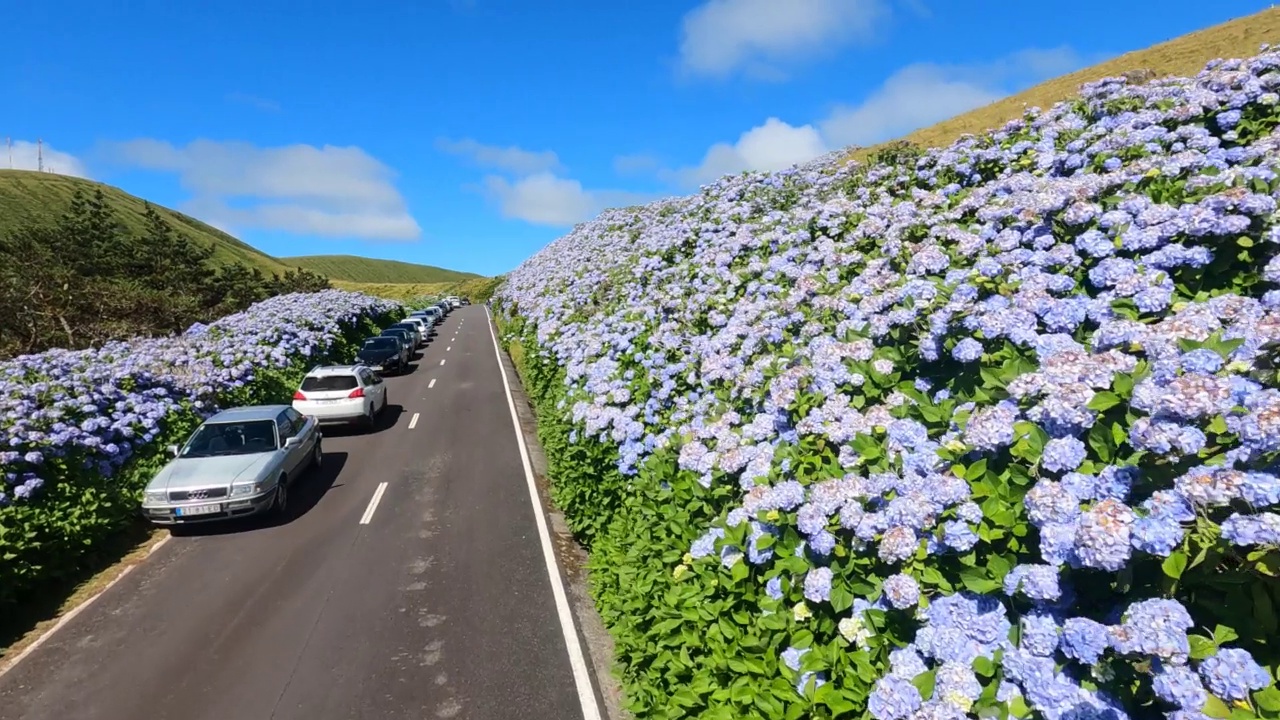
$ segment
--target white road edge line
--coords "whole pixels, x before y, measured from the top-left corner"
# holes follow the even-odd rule
[[[387,482],[381,482],[376,489],[366,509],[358,524],[365,525],[369,524],[379,504],[388,484]]]
[[[163,538],[150,547],[145,556],[138,561],[125,567],[119,574],[100,590],[63,615],[53,626],[43,633],[14,657],[0,666],[0,677],[4,676],[23,660],[48,641],[61,629],[106,593],[116,584],[172,539],[171,535]]]
[[[407,428],[411,430],[415,428],[419,418],[420,413],[414,413],[410,420]]]
[[[503,364],[491,315],[486,307],[486,314],[497,361],[520,454],[546,567],[550,580],[557,613],[566,645],[584,720],[600,720],[601,716],[584,653],[580,643],[575,623],[558,566],[532,469],[528,451],[523,435],[510,385]]]
[[[446,359],[441,359],[440,364],[441,366],[445,365],[446,361]]]
[[[429,383],[428,385],[428,389],[432,388],[436,385],[437,378],[432,378]]]

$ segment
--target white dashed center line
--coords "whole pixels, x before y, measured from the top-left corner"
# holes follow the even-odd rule
[[[387,486],[388,482],[381,482],[376,489],[366,509],[358,524],[365,525],[369,524],[378,506]]]
[[[445,365],[446,361],[446,359],[441,359],[440,364],[441,366]]]
[[[429,389],[434,387],[437,381],[437,379],[436,378],[432,378],[429,383],[428,386]]]
[[[451,346],[447,346],[446,351],[447,352],[451,351]]]
[[[410,420],[408,425],[408,429],[414,429],[419,419],[420,413],[414,413]]]

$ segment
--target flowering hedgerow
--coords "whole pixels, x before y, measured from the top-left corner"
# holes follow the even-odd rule
[[[597,602],[614,632],[632,707],[640,716],[951,718],[1280,717],[1276,608],[1280,603],[1280,215],[1280,54],[1265,48],[1256,58],[1212,62],[1199,76],[1133,85],[1118,77],[1086,85],[1077,99],[898,164],[849,165],[831,156],[785,172],[725,177],[696,196],[607,213],[547,247],[509,275],[495,302],[537,408],[557,500],[591,550]]]
[[[359,340],[398,305],[362,294],[330,290],[318,293],[276,296],[208,325],[197,325],[182,336],[126,340],[82,351],[53,350],[0,362],[0,550],[6,555],[0,567],[0,600],[10,600],[29,584],[68,569],[91,540],[112,529],[136,510],[137,496],[160,460],[166,440],[177,442],[197,422],[224,406],[261,402],[286,402],[300,373],[315,362],[345,356]]]

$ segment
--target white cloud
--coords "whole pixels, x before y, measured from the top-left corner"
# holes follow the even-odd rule
[[[452,154],[466,156],[479,165],[497,168],[518,174],[531,174],[559,169],[561,165],[557,154],[552,151],[530,151],[514,146],[505,146],[486,145],[469,138],[454,141],[444,138],[437,140],[437,148]]]
[[[88,178],[89,174],[83,162],[71,154],[57,150],[47,143],[40,147],[39,143],[13,139],[11,148],[6,148],[6,155],[2,160],[5,164],[0,167],[23,170],[38,170],[40,165],[39,158],[43,156],[43,164],[46,171],[64,175]]]
[[[687,13],[682,20],[680,46],[680,69],[689,75],[723,78],[740,69],[762,79],[780,79],[784,74],[781,65],[835,50],[842,45],[870,38],[882,19],[889,15],[886,0],[709,0]]]
[[[764,124],[744,132],[735,143],[717,143],[710,148],[699,165],[663,174],[682,185],[693,186],[712,181],[719,177],[747,170],[771,172],[777,171],[814,158],[826,152],[826,144],[818,130],[810,124],[796,127],[771,116]]]
[[[184,209],[219,227],[238,229],[261,229],[308,235],[375,240],[412,240],[420,238],[421,230],[394,184],[395,171],[357,147],[295,145],[263,148],[245,142],[198,140],[180,148],[152,138],[109,145],[109,154],[126,164],[150,170],[176,173],[182,186],[194,195]]]
[[[1083,67],[1094,58],[1083,58],[1069,48],[1023,50],[989,63],[973,65],[944,65],[921,63],[903,67],[857,105],[836,105],[824,119],[796,127],[774,117],[745,132],[733,143],[720,142],[712,146],[698,165],[660,173],[664,177],[685,186],[695,186],[725,175],[746,171],[776,171],[850,145],[869,145],[888,140],[990,103],[1037,82]]]
[[[611,190],[596,191],[585,189],[579,181],[558,176],[550,172],[539,172],[513,181],[499,176],[487,176],[483,182],[484,191],[497,206],[504,217],[546,226],[567,226],[588,220],[607,208],[643,203],[655,199],[650,195],[625,191]]]
[[[889,77],[881,87],[856,106],[837,106],[819,125],[830,147],[872,144],[888,140],[995,101],[1032,84],[1083,67],[1085,60],[1068,47],[1045,50],[1032,49],[1018,52],[993,62],[965,66],[922,63],[905,67]]]

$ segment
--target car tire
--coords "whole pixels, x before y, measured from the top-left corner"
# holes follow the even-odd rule
[[[287,477],[282,475],[277,482],[276,490],[273,497],[271,512],[275,517],[284,517],[287,513],[289,508],[288,501],[288,482]]]
[[[322,468],[323,462],[323,454],[322,443],[320,439],[317,439],[313,448],[311,468],[314,471],[318,471]]]
[[[371,432],[375,429],[376,423],[376,418],[374,412],[371,410],[367,411],[361,421],[361,424],[365,432]]]

